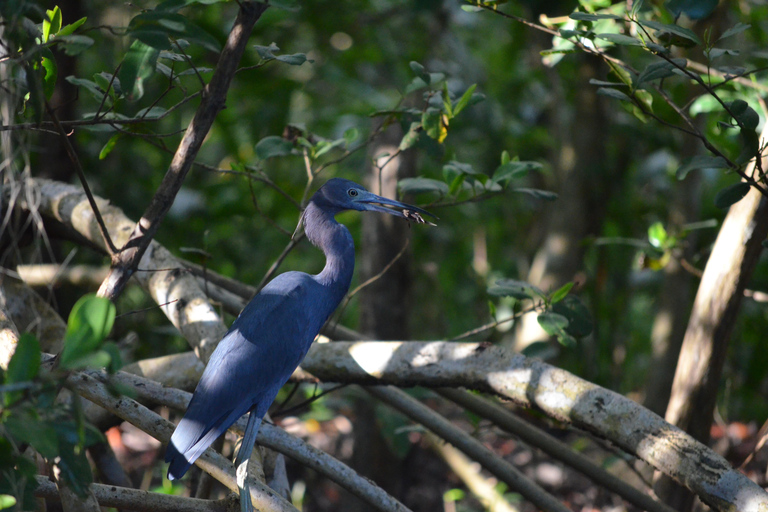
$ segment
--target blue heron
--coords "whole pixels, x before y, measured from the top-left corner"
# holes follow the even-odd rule
[[[246,480],[247,466],[262,419],[279,391],[305,356],[311,344],[323,325],[337,307],[349,289],[354,266],[354,246],[352,237],[347,228],[336,221],[335,215],[346,210],[383,212],[420,223],[426,223],[420,214],[434,216],[425,210],[373,194],[352,181],[336,178],[325,183],[310,199],[299,221],[309,241],[324,252],[326,259],[325,268],[317,276],[295,271],[283,273],[272,280],[248,303],[214,351],[197,386],[186,412],[172,436],[164,459],[169,462],[168,479],[181,478],[199,456],[242,415],[249,412],[249,419],[235,463],[242,510],[250,510],[250,498]]]

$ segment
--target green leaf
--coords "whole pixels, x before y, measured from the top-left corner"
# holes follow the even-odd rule
[[[42,78],[41,67],[37,66],[37,68],[30,63],[24,66],[26,77],[26,83],[28,95],[25,99],[25,112],[30,111],[33,118],[36,123],[40,123],[42,121],[44,98],[44,92],[42,88]]]
[[[11,435],[18,441],[29,444],[44,457],[48,459],[53,459],[59,454],[59,445],[58,436],[53,424],[40,418],[40,416],[37,411],[30,407],[14,408],[14,414],[8,416],[4,426]]]
[[[466,174],[460,174],[455,176],[451,182],[448,193],[448,195],[453,196],[457,194],[461,188],[465,181],[467,176]]]
[[[407,133],[403,137],[401,141],[399,146],[399,150],[403,151],[411,147],[416,144],[419,138],[419,134],[421,130],[421,122],[412,122]]]
[[[443,196],[447,195],[449,191],[448,185],[444,182],[432,179],[420,177],[414,178],[405,178],[398,181],[398,189],[404,194],[411,194],[428,193],[433,192]]]
[[[46,16],[43,20],[42,27],[42,42],[47,43],[52,35],[56,34],[61,29],[62,15],[60,8],[56,5],[53,10],[46,10]]]
[[[105,91],[100,88],[95,82],[87,79],[83,79],[72,76],[67,76],[66,80],[74,85],[85,88],[94,98],[97,102],[101,102],[105,95]],[[104,103],[105,106],[109,107],[113,104],[111,99],[108,95]]]
[[[262,60],[271,60],[277,57],[273,54],[281,49],[273,42],[269,46],[253,45]]]
[[[495,318],[497,313],[497,309],[495,304],[492,300],[488,300],[487,304],[489,309],[489,314],[491,318]]]
[[[115,77],[115,79],[110,73],[103,72],[93,75],[94,81],[102,91],[108,91],[108,93],[113,100],[118,98],[121,94],[121,89],[119,79]]]
[[[537,170],[542,167],[540,163],[529,161],[508,161],[507,163],[500,166],[495,170],[492,179],[494,183],[510,182],[525,177],[532,170]]]
[[[717,48],[712,48],[709,53],[710,59],[715,59],[720,57],[724,55],[735,56],[740,55],[740,51],[733,49]]]
[[[500,162],[502,166],[509,163],[511,160],[510,154],[507,150],[503,150],[501,154],[500,161]]]
[[[742,129],[740,132],[741,148],[740,152],[735,161],[736,165],[741,165],[745,164],[757,156],[760,149],[760,139],[756,131],[751,129]]]
[[[750,185],[744,182],[740,182],[723,189],[717,193],[714,202],[715,206],[722,209],[726,209],[737,202],[744,198],[750,190]]]
[[[687,64],[687,60],[682,58],[672,59],[672,62],[666,61],[655,62],[646,67],[637,78],[635,82],[635,87],[639,87],[647,82],[672,76],[677,68],[674,64],[681,68],[686,68]]]
[[[590,312],[580,299],[574,295],[568,295],[561,301],[553,305],[551,309],[554,313],[558,314],[568,319],[568,326],[564,329],[568,334],[577,338],[581,338],[588,335],[593,331],[594,325]]]
[[[45,71],[43,79],[43,90],[46,98],[50,99],[54,93],[58,75],[57,65],[52,52],[48,48],[44,48],[41,52],[42,56],[41,60],[41,64]]]
[[[634,0],[632,3],[632,8],[630,13],[631,17],[632,18],[636,18],[639,13],[641,12],[644,2],[644,0]]]
[[[75,305],[70,313],[64,347],[61,353],[60,365],[65,368],[74,369],[83,367],[90,362],[93,355],[100,347],[102,343],[111,330],[114,322],[116,310],[114,304],[107,299],[98,297],[92,293],[81,298]]]
[[[551,294],[549,301],[553,304],[557,303],[563,300],[568,294],[575,284],[575,282],[569,282],[564,285],[560,288]]]
[[[751,25],[745,24],[739,22],[734,26],[726,30],[717,40],[717,42],[724,39],[738,34],[751,28]]]
[[[512,189],[513,191],[530,195],[537,199],[540,199],[548,201],[553,201],[557,199],[558,195],[553,192],[538,189],[528,188],[523,188],[521,187]]]
[[[453,175],[457,174],[476,175],[481,173],[474,169],[471,164],[460,162],[453,159],[443,166],[444,175],[448,176],[449,175],[453,176]]]
[[[666,230],[661,222],[654,222],[648,229],[648,240],[652,246],[658,249],[665,249],[668,241],[668,236]]]
[[[735,119],[741,123],[746,130],[755,130],[759,123],[759,116],[744,100],[736,100],[729,103],[729,107]]]
[[[343,145],[347,141],[343,138],[341,138],[331,142],[329,141],[322,141],[317,144],[317,150],[314,156],[317,158],[328,152],[334,148]]]
[[[132,43],[124,58],[118,75],[124,92],[128,99],[133,100],[138,100],[143,96],[144,90],[143,84],[145,80],[151,76],[155,70],[160,51],[138,40]]]
[[[171,45],[168,38],[179,39],[184,39],[197,44],[211,51],[216,52],[220,51],[220,44],[214,37],[182,15],[173,12],[155,11],[148,11],[133,17],[128,26],[127,33],[149,46],[161,50],[171,50]]]
[[[596,14],[581,12],[574,12],[569,15],[571,19],[579,21],[595,21],[609,19],[618,20],[622,20],[622,17],[614,14]]]
[[[57,37],[71,35],[75,30],[81,26],[87,21],[87,17],[84,17],[70,24],[65,26],[54,35]]]
[[[9,509],[16,506],[17,502],[16,498],[13,496],[5,494],[0,494],[0,510]]]
[[[359,135],[359,130],[355,126],[344,131],[343,136],[345,140],[348,147],[356,140],[358,139]]]
[[[59,468],[61,477],[78,496],[83,497],[86,495],[87,488],[93,480],[90,464],[86,456],[85,450],[77,449],[75,444],[60,440],[60,455],[55,465]]]
[[[676,18],[685,13],[691,20],[699,20],[707,17],[715,10],[718,4],[718,0],[668,0],[666,3],[666,7],[673,13]]]
[[[467,89],[459,100],[456,104],[453,110],[453,115],[455,116],[459,114],[463,109],[467,107],[472,99],[477,84],[473,84]]]
[[[122,137],[122,133],[118,132],[113,134],[107,142],[102,148],[99,154],[99,160],[104,160],[111,152],[114,148],[118,140]]]
[[[106,367],[109,373],[114,373],[120,370],[123,365],[122,357],[118,346],[113,342],[107,342],[103,344],[102,349],[99,353],[103,353],[107,355],[108,361],[104,364],[100,366]]]
[[[678,180],[683,180],[690,171],[700,169],[719,169],[726,168],[729,166],[721,156],[698,155],[687,159],[683,162],[676,172],[676,176]]]
[[[442,92],[441,92],[443,104],[443,110],[448,117],[450,118],[454,117],[454,114],[447,84],[447,82],[443,82],[442,87]]]
[[[184,7],[195,4],[210,5],[226,1],[227,0],[165,0],[158,5],[155,10],[160,10],[164,11],[175,12],[179,10]]]
[[[33,380],[37,375],[40,367],[41,349],[37,339],[33,334],[25,333],[20,336],[13,355],[10,360],[5,374],[4,384],[9,384],[25,382]],[[22,390],[5,394],[5,405],[7,406],[19,399],[23,394]]]
[[[605,40],[617,45],[626,46],[643,46],[643,42],[635,37],[628,36],[623,34],[611,33],[603,33],[599,34],[596,34],[595,37]]]
[[[638,22],[642,25],[656,30],[663,34],[668,33],[690,42],[694,45],[702,45],[701,41],[695,33],[689,29],[675,25],[662,23],[650,20],[641,20]],[[685,42],[673,40],[671,43],[680,46],[685,46]]]
[[[645,90],[636,90],[634,93],[634,97],[644,106],[646,111],[653,112],[652,104],[653,102],[653,97],[651,93]],[[634,106],[637,107],[637,105]]]
[[[272,157],[290,155],[293,149],[293,143],[278,136],[269,136],[260,140],[255,147],[256,156],[261,160],[265,160]]]
[[[164,108],[156,105],[154,106],[150,106],[140,110],[137,112],[135,117],[139,118],[148,119],[158,119],[168,111]]]
[[[489,287],[487,291],[490,295],[497,296],[510,296],[516,299],[522,300],[531,299],[542,299],[546,297],[543,291],[531,284],[523,281],[508,279],[497,280],[494,286]]]
[[[613,88],[600,87],[597,91],[597,94],[606,96],[621,100],[621,101],[625,101],[632,102],[631,98],[626,94]]]
[[[74,35],[59,36],[55,39],[62,44],[64,52],[69,56],[74,56],[78,55],[90,47],[94,44],[94,40],[88,36],[73,34]]]
[[[412,70],[426,85],[430,85],[431,81],[431,75],[425,70],[424,66],[419,63],[415,61],[411,61],[409,64]]]
[[[444,114],[438,109],[430,107],[423,113],[421,123],[425,133],[430,137],[441,143],[442,143],[447,135],[447,130],[443,121]]]
[[[295,65],[299,66],[306,62],[314,63],[314,61],[306,57],[306,54],[302,53],[295,53],[297,54],[285,55],[280,55],[275,57],[275,60],[291,65]]]
[[[565,316],[550,312],[545,312],[538,315],[537,320],[539,324],[548,335],[558,335],[563,332],[569,323],[568,319]]]

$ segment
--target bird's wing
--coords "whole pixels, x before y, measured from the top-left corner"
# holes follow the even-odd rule
[[[291,272],[278,276],[249,303],[220,342],[207,365],[185,415],[174,432],[165,459],[171,463],[168,477],[179,478],[209,445],[243,414],[253,409],[256,414],[263,416],[279,390],[300,362],[326,318],[316,319],[309,302],[318,295],[317,283],[306,274]]]

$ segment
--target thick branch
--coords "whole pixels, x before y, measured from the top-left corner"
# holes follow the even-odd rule
[[[129,241],[113,259],[110,273],[103,283],[99,291],[100,296],[114,299],[122,290],[130,276],[135,272],[144,253],[149,246],[163,218],[170,208],[218,112],[224,107],[227,92],[249,38],[254,25],[266,8],[266,4],[257,4],[250,2],[241,2],[239,12],[217,64],[210,82],[205,88],[200,105],[183,138],[161,184],[147,209],[135,227]]]
[[[732,468],[725,459],[651,412],[625,397],[586,381],[565,371],[501,348],[478,343],[418,342],[339,342],[313,345],[301,367],[323,381],[376,385],[393,384],[400,386],[419,385],[431,387],[460,386],[493,393],[512,400],[526,407],[538,408],[551,417],[574,425],[597,434],[674,478],[700,496],[701,500],[720,511],[734,507],[742,511],[757,511],[768,506],[768,494],[745,476]]]
[[[408,512],[408,509],[372,482],[366,479],[344,464],[322,451],[287,433],[283,430],[265,421],[261,426],[258,436],[258,444],[290,457],[302,464],[324,475],[382,512]],[[183,411],[191,398],[191,394],[151,380],[123,372],[119,372],[111,378],[114,382],[132,388],[139,399],[158,405],[163,405]],[[242,435],[246,424],[246,418],[242,418],[231,428]],[[102,374],[89,372],[88,387],[93,387]],[[139,421],[120,416],[144,430]],[[152,430],[145,430],[151,435],[155,436]],[[209,449],[206,453],[216,453]],[[115,408],[118,414],[121,408]]]
[[[172,433],[174,425],[132,399],[125,397],[116,397],[108,391],[104,385],[93,377],[85,373],[81,373],[71,376],[67,382],[83,397],[111,411],[126,421],[136,426],[162,442],[167,443]],[[196,465],[206,471],[232,491],[237,492],[237,486],[234,468],[231,462],[216,452],[209,449],[196,461]],[[260,510],[278,512],[297,512],[296,508],[262,483],[251,479],[250,486],[253,505]]]
[[[188,341],[202,361],[206,361],[225,332],[226,327],[214,308],[210,304],[193,276],[183,270],[182,266],[168,250],[153,240],[141,261],[140,271],[136,273],[136,279],[152,296],[172,323]],[[34,180],[33,185],[37,188],[35,196],[39,198],[38,211],[48,221],[55,220],[73,235],[106,252],[101,235],[86,196],[79,187],[49,180]],[[112,238],[118,246],[127,241],[134,224],[120,209],[97,197],[96,201]]]
[[[90,489],[100,505],[102,506],[152,512],[159,510],[171,512],[225,512],[230,509],[229,505],[231,501],[227,499],[215,501],[169,495],[109,485],[97,484],[91,484]],[[55,483],[43,476],[36,476],[38,486],[35,492],[35,496],[57,501],[61,499]]]

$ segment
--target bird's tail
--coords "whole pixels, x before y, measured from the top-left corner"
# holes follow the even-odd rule
[[[168,471],[168,480],[181,478],[206,449],[221,435],[243,414],[240,410],[236,410],[214,422],[208,430],[201,432],[199,423],[190,417],[186,416],[182,419],[173,434],[166,452],[165,461],[170,463]]]

